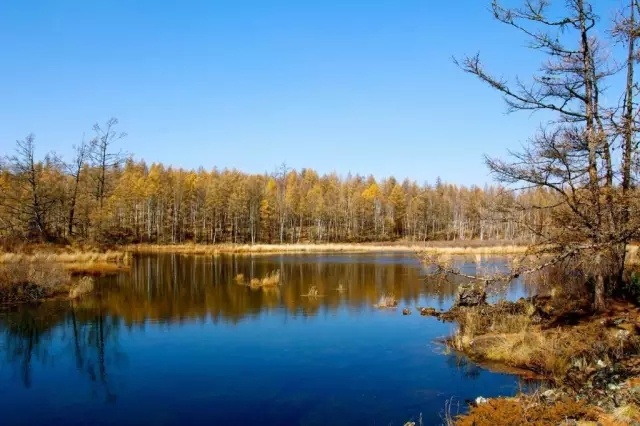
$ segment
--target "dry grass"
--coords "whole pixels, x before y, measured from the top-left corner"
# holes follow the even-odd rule
[[[260,278],[258,277],[251,278],[248,282],[246,282],[244,274],[240,273],[235,276],[234,279],[235,282],[242,285],[247,285],[252,288],[271,288],[279,286],[281,282],[281,276],[279,270],[275,270]]]
[[[175,253],[209,255],[230,254],[263,254],[286,253],[311,253],[334,252],[354,253],[373,252],[422,252],[428,254],[454,255],[463,254],[517,254],[522,253],[526,250],[526,246],[518,245],[473,244],[473,242],[463,242],[424,243],[411,243],[382,244],[366,243],[357,244],[345,243],[308,244],[225,244],[206,245],[198,244],[160,245],[143,244],[129,246],[125,249],[135,252],[146,253],[168,252]]]
[[[449,344],[455,349],[465,353],[478,360],[495,362],[522,369],[528,370],[558,382],[564,381],[570,369],[575,366],[585,369],[593,368],[599,360],[607,362],[620,360],[629,353],[637,353],[640,348],[640,339],[632,327],[630,332],[626,329],[604,326],[602,321],[596,318],[573,325],[562,325],[545,328],[535,317],[540,313],[530,302],[505,303],[492,306],[460,309],[456,315],[459,325],[458,331],[449,340]]]
[[[13,264],[46,263],[57,264],[74,275],[79,274],[105,274],[114,273],[128,269],[131,258],[131,254],[127,252],[112,251],[102,252],[84,252],[44,251],[31,254],[25,253],[0,253],[0,264],[8,265]]]
[[[394,294],[392,293],[388,293],[381,296],[377,304],[373,306],[380,308],[393,308],[397,306],[398,304],[397,299],[396,299]]]
[[[92,292],[94,288],[94,279],[88,276],[84,276],[70,289],[69,294],[69,299],[75,299],[84,295]]]
[[[391,245],[387,246],[383,245],[359,244],[339,244],[334,244],[221,244],[210,245],[194,244],[164,245],[148,245],[150,244],[128,246],[127,249],[135,252],[146,253],[165,252],[191,254],[204,254],[208,255],[231,254],[258,254],[323,252],[370,252],[383,251],[406,252],[416,251],[420,247],[407,245]]]
[[[319,292],[316,286],[311,286],[307,293],[302,295],[303,297],[314,298],[320,297],[324,295],[319,294]]]
[[[66,253],[44,252],[38,252],[34,254],[12,253],[4,253],[0,254],[0,263],[13,263],[27,261],[45,261],[59,263],[114,263],[119,262],[124,263],[128,257],[125,252],[108,251],[103,253],[93,252],[80,252]]]
[[[637,375],[640,370],[640,327],[640,309],[626,302],[611,300],[607,312],[596,315],[585,309],[589,302],[570,298],[537,297],[516,302],[502,302],[495,305],[467,308],[457,308],[447,313],[447,319],[456,319],[459,324],[458,332],[447,341],[450,347],[463,352],[477,361],[508,366],[534,373],[538,377],[548,379],[547,383],[556,386],[550,398],[537,393],[510,398],[497,398],[471,408],[467,414],[447,419],[447,424],[466,426],[471,425],[498,425],[597,424],[611,426],[634,424],[640,420],[640,393],[634,390],[640,382]],[[612,395],[612,384],[619,393]]]
[[[616,408],[611,415],[607,416],[611,424],[620,425],[628,425],[640,422],[640,407],[634,404],[629,404]]]
[[[540,426],[570,424],[581,424],[579,423],[564,423],[569,420],[596,421],[599,417],[599,411],[583,402],[574,400],[570,398],[565,398],[550,404],[544,404],[535,396],[523,396],[515,398],[497,398],[471,408],[468,414],[457,417],[452,423],[458,426],[504,426],[523,425]]]
[[[0,264],[0,303],[13,303],[32,302],[46,298],[67,290],[69,286],[70,278],[70,274],[57,263],[49,261],[40,261],[34,262],[23,260],[19,261]]]
[[[259,286],[264,287],[271,287],[276,286],[280,284],[280,272],[281,271],[277,270],[271,272],[264,277],[262,277],[259,281]],[[253,285],[253,279],[252,281],[252,287]]]
[[[419,251],[425,254],[432,255],[474,255],[478,254],[489,255],[502,255],[523,254],[527,251],[528,247],[523,245],[506,245],[502,246],[471,246],[449,247],[428,247],[420,249]]]

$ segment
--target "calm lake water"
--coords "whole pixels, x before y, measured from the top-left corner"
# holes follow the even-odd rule
[[[167,255],[136,257],[130,272],[99,280],[97,294],[74,303],[48,303],[0,312],[0,424],[88,424],[319,425],[401,425],[422,413],[425,425],[442,424],[447,401],[453,401],[452,413],[463,409],[465,399],[514,394],[522,384],[514,376],[489,372],[453,354],[445,354],[437,340],[449,334],[455,326],[417,315],[416,305],[446,309],[452,302],[457,283],[428,283],[418,259],[404,254],[281,255],[248,257],[218,257]],[[254,289],[242,284],[252,278],[261,278],[274,271],[279,271],[282,285],[274,289]],[[373,306],[384,293],[393,293],[400,303],[397,309],[378,309]],[[517,284],[509,289],[509,297],[518,297],[525,291]],[[303,297],[315,285],[319,297]],[[409,316],[402,316],[403,306],[415,311]],[[499,267],[500,259],[489,262]]]

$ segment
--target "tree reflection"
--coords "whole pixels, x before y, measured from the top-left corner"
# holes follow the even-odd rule
[[[415,305],[421,297],[442,297],[445,301],[453,298],[457,284],[450,283],[436,289],[430,289],[425,283],[422,269],[416,264],[389,261],[383,262],[374,256],[361,256],[353,258],[346,255],[337,257],[273,256],[238,257],[226,256],[217,257],[170,255],[137,257],[131,273],[105,279],[101,282],[105,309],[110,313],[122,317],[127,324],[141,323],[148,319],[176,322],[197,318],[204,320],[237,322],[247,317],[252,317],[269,310],[284,309],[289,313],[314,315],[343,308],[358,310],[372,307],[384,293],[392,293],[402,304]],[[235,276],[242,274],[246,283],[255,278],[261,278],[276,270],[280,272],[281,286],[254,289],[238,284]],[[320,296],[316,298],[303,297],[314,286]]]
[[[103,395],[106,401],[116,401],[115,385],[109,381],[109,368],[118,367],[124,356],[118,345],[119,320],[105,313],[104,309],[89,309],[65,302],[52,302],[34,306],[23,306],[0,313],[0,333],[4,342],[0,347],[0,352],[4,353],[7,365],[13,366],[20,377],[24,387],[32,387],[34,364],[38,363],[44,367],[68,358],[74,359],[76,370],[92,384],[92,394],[97,397]],[[62,349],[61,353],[50,349],[58,344]]]
[[[95,294],[75,302],[44,303],[38,306],[24,306],[0,312],[0,351],[26,388],[33,384],[33,364],[46,365],[71,359],[80,375],[90,383],[92,394],[111,402],[117,401],[117,385],[114,381],[114,370],[122,368],[127,359],[119,345],[121,326],[143,325],[150,320],[167,323],[197,320],[236,322],[276,310],[282,313],[285,321],[291,316],[312,316],[346,309],[356,312],[373,309],[381,295],[391,293],[402,305],[415,306],[419,303],[445,306],[451,303],[459,285],[458,279],[439,282],[427,281],[420,265],[403,257],[371,254],[367,255],[311,256],[223,256],[219,257],[170,255],[136,257],[131,272],[98,280]],[[276,270],[280,273],[281,285],[271,288],[254,288],[239,284],[235,277],[241,274],[248,280],[262,277]],[[480,370],[463,358],[451,357],[450,361],[469,378],[475,379]],[[318,290],[319,297],[304,297],[313,286]]]

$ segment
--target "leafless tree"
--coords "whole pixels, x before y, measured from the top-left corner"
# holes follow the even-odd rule
[[[93,128],[96,135],[91,144],[90,157],[97,172],[95,177],[96,183],[96,198],[99,204],[100,220],[101,221],[104,205],[104,201],[108,194],[108,171],[113,168],[121,165],[125,161],[126,157],[122,150],[112,152],[113,144],[127,136],[125,132],[118,133],[115,129],[118,123],[117,118],[111,118],[102,126],[96,123]]]
[[[638,87],[634,77],[634,67],[639,55],[636,48],[638,0],[632,0],[613,23],[613,30],[602,31],[602,21],[594,10],[594,0],[567,0],[560,16],[552,16],[550,0],[524,0],[521,7],[507,8],[494,0],[490,8],[496,20],[515,29],[528,39],[530,48],[547,56],[539,71],[528,81],[517,78],[512,81],[497,77],[486,70],[478,54],[454,61],[466,72],[475,76],[503,95],[509,111],[547,111],[555,116],[554,120],[545,124],[521,152],[511,152],[508,160],[486,157],[486,163],[497,180],[517,188],[530,187],[546,187],[557,195],[559,202],[553,205],[528,207],[552,209],[551,226],[538,229],[539,244],[531,249],[533,254],[547,255],[542,265],[569,260],[589,266],[589,277],[594,283],[594,308],[600,310],[605,307],[606,295],[618,285],[622,279],[627,246],[634,238],[638,238],[638,201],[635,186],[638,176],[637,105]],[[624,58],[615,58],[614,53],[624,50]],[[604,98],[620,100],[607,105]]]
[[[73,185],[69,202],[68,225],[68,230],[69,236],[73,236],[73,232],[75,212],[82,171],[86,164],[88,158],[91,152],[91,145],[87,143],[83,136],[83,138],[80,144],[74,147],[74,158],[70,163],[66,164],[67,171],[73,180]]]
[[[52,186],[43,181],[44,170],[48,167],[58,163],[57,157],[51,153],[46,156],[45,163],[35,161],[35,137],[32,133],[25,138],[16,142],[15,154],[8,158],[8,167],[12,174],[13,184],[16,189],[9,194],[11,199],[5,203],[5,207],[11,209],[16,217],[21,221],[28,238],[48,239],[50,235],[47,225],[47,214],[52,206],[60,200],[51,191]]]

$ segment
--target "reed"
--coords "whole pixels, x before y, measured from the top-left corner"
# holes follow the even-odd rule
[[[392,308],[397,307],[398,303],[393,293],[388,293],[381,296],[377,304],[373,306],[379,308]]]
[[[235,276],[234,279],[235,282],[242,285],[247,285],[252,288],[258,288],[277,287],[281,282],[280,270],[276,270],[269,273],[263,277],[253,277],[247,282],[245,278],[244,274],[240,273]]]
[[[69,292],[69,299],[76,299],[85,295],[93,291],[94,287],[94,279],[88,276],[84,276],[73,286],[71,288]]]

